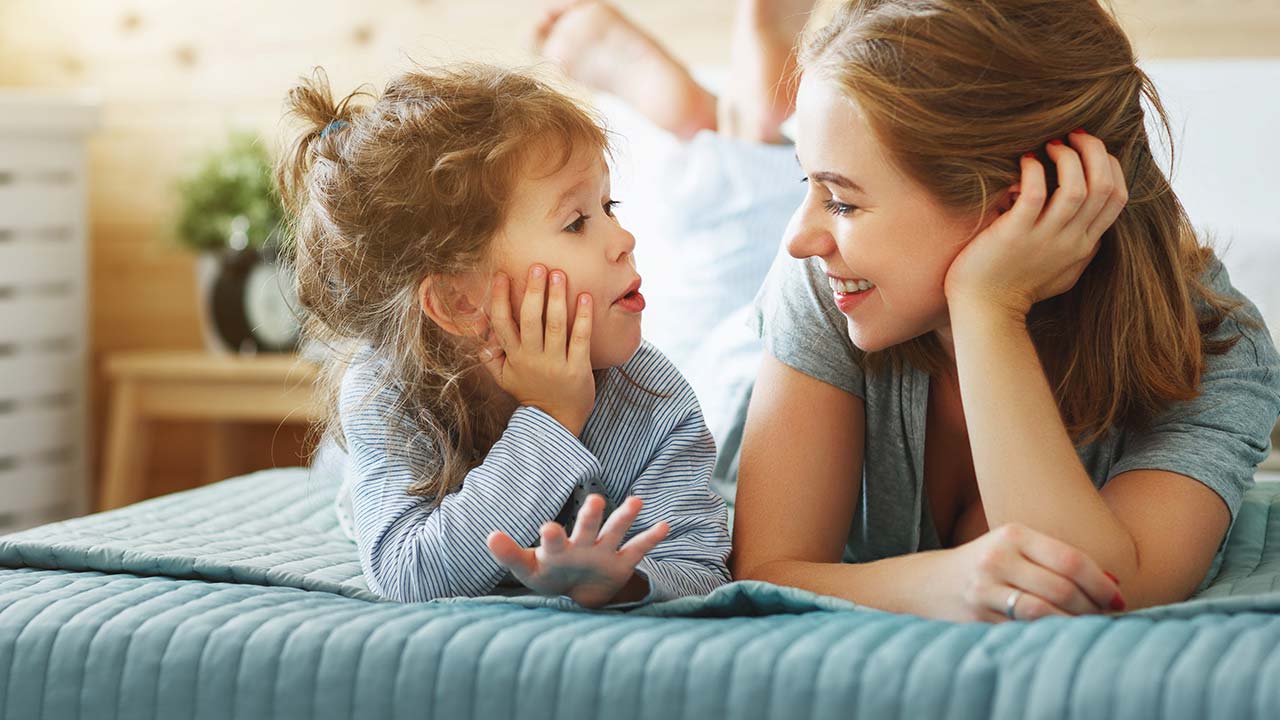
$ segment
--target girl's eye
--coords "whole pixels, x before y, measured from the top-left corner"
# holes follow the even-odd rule
[[[838,202],[829,198],[823,204],[826,211],[833,215],[843,217],[856,210],[856,206]]]
[[[576,220],[565,227],[564,230],[571,233],[581,233],[584,229],[586,220],[588,220],[590,216],[580,214]]]
[[[617,206],[621,204],[621,201],[614,200],[610,200],[603,204],[604,211],[606,215],[610,217],[614,217],[614,210]]]

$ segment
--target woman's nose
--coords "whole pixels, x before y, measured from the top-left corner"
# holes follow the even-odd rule
[[[784,240],[788,253],[795,258],[800,259],[829,254],[833,247],[833,238],[821,222],[814,222],[809,211],[809,202],[805,201],[793,214],[784,233]]]

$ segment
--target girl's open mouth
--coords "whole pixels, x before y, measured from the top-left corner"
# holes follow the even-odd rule
[[[639,290],[641,283],[641,278],[636,278],[624,294],[615,300],[613,304],[628,312],[639,313],[645,309],[645,301],[644,297]]]

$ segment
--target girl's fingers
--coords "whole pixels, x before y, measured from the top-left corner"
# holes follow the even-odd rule
[[[546,267],[536,263],[530,269],[520,312],[520,336],[522,349],[538,353],[543,350],[543,324],[542,320],[546,287]]]
[[[639,514],[643,504],[642,499],[634,496],[629,498],[610,515],[599,535],[598,543],[616,550]]]
[[[664,520],[640,533],[635,536],[619,549],[618,554],[629,564],[634,567],[640,560],[657,546],[666,536],[669,530],[669,526]]]
[[[503,373],[505,368],[506,358],[505,352],[499,347],[492,345],[488,345],[480,349],[479,359],[482,365],[489,374],[501,385]]]
[[[583,292],[578,298],[571,339],[569,345],[568,356],[571,364],[581,367],[590,367],[590,345],[592,329],[592,300],[589,294]]]
[[[506,275],[498,272],[494,277],[489,318],[490,328],[499,346],[505,350],[512,350],[519,347],[520,341],[518,331],[511,318],[511,303],[509,281]]]
[[[1096,606],[1113,610],[1122,610],[1125,604],[1116,582],[1106,575],[1093,559],[1083,552],[1050,536],[1023,528],[1017,534],[1016,543],[1024,557],[1054,573],[1075,583]]]
[[[581,544],[589,546],[595,543],[600,528],[605,506],[605,500],[598,494],[590,494],[579,510],[570,542],[575,545]]]
[[[567,353],[566,344],[566,278],[563,272],[553,270],[550,274],[550,289],[547,295],[547,303],[545,337],[545,346],[547,351],[553,353]]]
[[[563,527],[558,523],[552,522],[548,522],[540,528],[541,547],[549,553],[555,554],[563,552],[567,546],[567,538]]]
[[[537,564],[535,551],[522,547],[503,531],[494,531],[487,538],[487,543],[488,548],[497,561],[517,575],[531,576],[536,570]]]

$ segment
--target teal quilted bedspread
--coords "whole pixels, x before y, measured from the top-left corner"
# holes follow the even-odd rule
[[[499,597],[402,604],[378,601],[363,582],[353,544],[342,535],[330,510],[334,486],[293,468],[262,473],[0,538],[0,718],[663,718],[1206,718],[1280,718],[1280,486],[1265,484],[1249,493],[1212,583],[1191,601],[1112,617],[1086,617],[1000,625],[954,624],[860,608],[843,601],[761,583],[733,583],[704,598],[688,598],[623,613],[585,611],[560,598]]]

